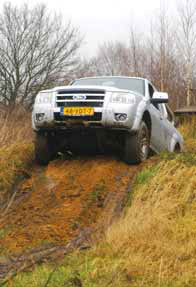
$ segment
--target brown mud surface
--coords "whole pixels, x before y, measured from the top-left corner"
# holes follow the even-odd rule
[[[129,166],[120,161],[107,157],[96,156],[95,158],[85,158],[62,160],[56,160],[52,162],[46,167],[35,166],[29,179],[23,180],[17,188],[17,197],[6,215],[0,221],[0,229],[5,231],[3,236],[0,237],[0,242],[1,250],[8,254],[15,253],[19,253],[25,250],[49,244],[65,245],[71,240],[77,237],[84,228],[91,228],[95,230],[101,229],[109,225],[115,216],[118,216],[122,210],[125,199],[130,191],[130,185],[137,172],[144,166]]]

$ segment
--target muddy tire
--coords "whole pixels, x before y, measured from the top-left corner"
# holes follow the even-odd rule
[[[49,161],[53,159],[55,155],[54,148],[54,147],[51,141],[47,135],[46,136],[42,133],[36,133],[35,136],[35,158],[36,162],[42,165],[46,165],[50,162]]]
[[[125,137],[124,155],[123,157],[125,162],[129,164],[136,164],[140,163],[148,158],[149,153],[150,149],[150,140],[149,131],[147,125],[142,121],[140,125],[139,131],[137,133],[133,135],[129,133],[126,134]]]

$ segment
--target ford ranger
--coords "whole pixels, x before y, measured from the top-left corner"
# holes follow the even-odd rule
[[[183,138],[175,127],[174,117],[172,112],[167,104],[168,100],[168,94],[157,92],[156,88],[147,79],[132,77],[110,76],[112,77],[96,77],[82,78],[74,81],[68,86],[62,86],[47,90],[40,91],[36,97],[32,114],[32,123],[35,134],[35,156],[37,161],[42,164],[47,164],[58,152],[69,151],[76,152],[82,149],[87,151],[96,150],[102,152],[107,150],[116,149],[126,163],[139,163],[145,160],[149,155],[150,151],[157,153],[166,150],[171,152],[183,150]]]

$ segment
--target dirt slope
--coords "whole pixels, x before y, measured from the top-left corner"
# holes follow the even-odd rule
[[[98,229],[109,224],[114,216],[120,212],[124,199],[130,189],[130,183],[137,172],[143,166],[129,166],[120,161],[111,158],[101,157],[92,158],[87,158],[60,160],[53,161],[45,169],[36,165],[33,169],[32,176],[19,184],[17,192],[18,196],[8,213],[0,222],[0,229],[4,231],[4,235],[0,237],[0,244],[2,249],[8,252],[19,252],[27,248],[43,245],[47,243],[64,244],[78,235],[83,228],[90,227]]]

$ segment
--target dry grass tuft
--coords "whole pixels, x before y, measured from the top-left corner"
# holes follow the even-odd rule
[[[23,108],[19,108],[7,113],[1,113],[0,118],[0,205],[6,198],[8,201],[10,194],[11,188],[15,183],[18,177],[26,173],[25,169],[29,166],[30,162],[32,162],[33,156],[32,133],[30,113],[26,112]]]
[[[13,186],[17,183],[17,179],[27,175],[28,173],[28,169],[33,160],[33,144],[31,143],[22,143],[17,142],[19,143],[9,145],[8,147],[3,146],[5,147],[0,148],[0,203],[4,202],[5,200],[9,200],[10,193]]]
[[[190,118],[184,121],[185,122],[181,125],[179,129],[180,131],[183,135],[185,140],[185,144],[186,148],[189,152],[196,153],[196,118],[194,115],[190,120]]]
[[[188,139],[193,138],[191,139],[196,139],[196,116],[192,116],[191,118],[187,118],[179,128],[179,129],[183,135],[186,141],[187,138]]]
[[[14,143],[27,142],[33,141],[32,140],[32,136],[31,117],[31,113],[27,112],[24,108],[20,107],[21,108],[17,108],[11,112],[3,113],[0,114],[0,148],[4,146],[7,146]]]

